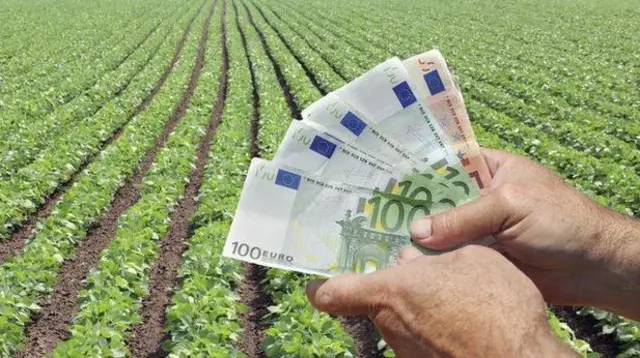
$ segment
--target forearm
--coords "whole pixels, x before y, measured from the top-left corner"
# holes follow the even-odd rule
[[[640,221],[612,213],[611,218],[603,229],[602,245],[599,247],[602,254],[600,258],[601,265],[601,272],[597,273],[597,277],[594,283],[599,286],[595,295],[589,305],[594,306],[634,319],[640,319],[640,270]]]

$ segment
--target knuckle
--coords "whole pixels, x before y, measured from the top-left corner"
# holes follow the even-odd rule
[[[436,224],[434,228],[433,236],[438,236],[457,237],[460,235],[462,228],[461,216],[458,209],[454,208],[442,215],[438,216],[439,220],[436,220]]]

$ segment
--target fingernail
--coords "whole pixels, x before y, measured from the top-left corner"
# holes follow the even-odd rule
[[[319,288],[326,280],[318,279],[314,280],[312,280],[308,282],[305,290],[308,297],[313,297]]]
[[[419,239],[419,241],[426,241],[430,238],[431,234],[431,220],[429,219],[424,218],[413,221],[411,225],[411,236],[414,238]]]

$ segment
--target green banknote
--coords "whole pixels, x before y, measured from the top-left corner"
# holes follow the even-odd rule
[[[419,179],[394,184],[391,190],[378,190],[351,185],[305,174],[285,165],[256,158],[252,161],[228,237],[223,250],[225,256],[261,265],[327,276],[331,276],[346,272],[369,272],[392,265],[399,249],[410,244],[409,227],[414,219],[451,208],[467,201],[468,197],[418,174]],[[378,187],[384,187],[386,183],[380,182]]]

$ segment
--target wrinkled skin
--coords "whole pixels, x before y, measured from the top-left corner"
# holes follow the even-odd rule
[[[407,248],[400,252],[397,266],[366,275],[344,275],[327,280],[312,281],[307,288],[307,296],[316,308],[335,315],[354,315],[367,314],[399,357],[447,356],[464,357],[490,356],[494,357],[569,356],[574,354],[552,335],[546,322],[545,303],[587,305],[597,306],[633,318],[640,318],[640,231],[638,222],[602,207],[565,183],[555,174],[525,158],[494,150],[482,149],[494,181],[481,198],[452,210],[417,220],[412,226],[412,237],[419,245],[438,250],[446,249],[491,235],[496,239],[493,249],[472,245],[436,256],[423,256],[416,248]]]

